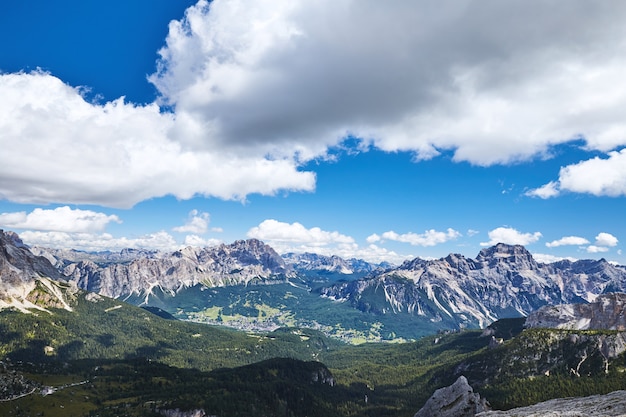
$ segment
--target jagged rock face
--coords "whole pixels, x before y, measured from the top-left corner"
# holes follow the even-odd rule
[[[483,386],[513,379],[533,378],[539,376],[568,375],[572,377],[597,376],[610,373],[613,366],[621,367],[620,355],[626,350],[626,333],[620,332],[613,333],[599,332],[579,332],[555,329],[527,329],[519,335],[481,354],[462,361],[451,371],[435,375],[434,380],[441,381],[467,374],[471,386],[478,389]]]
[[[46,258],[34,255],[15,233],[0,231],[0,309],[10,307],[25,311],[29,308],[45,309],[47,307],[51,307],[71,309],[67,297],[68,293],[72,293],[74,289],[67,287],[62,289],[60,284],[54,281],[62,280],[62,276],[59,272]]]
[[[71,249],[62,249],[38,247],[36,246],[30,249],[35,255],[45,257],[58,269],[62,269],[70,264],[89,261],[98,264],[103,265],[111,263],[119,263],[130,262],[137,259],[144,258],[156,258],[160,256],[159,252],[155,250],[149,250],[128,248],[124,249],[119,252],[104,251],[98,252],[87,252]]]
[[[473,417],[478,413],[489,409],[487,402],[483,399],[481,399],[479,394],[475,393],[464,376],[460,376],[455,383],[450,386],[438,389],[420,410],[416,413],[414,417]]]
[[[337,300],[348,301],[362,310],[383,314],[392,313],[407,313],[424,317],[424,319],[454,327],[475,326],[482,327],[499,318],[525,316],[542,306],[573,302],[590,302],[606,291],[626,291],[626,268],[609,264],[606,260],[594,261],[560,262],[552,264],[542,264],[535,261],[532,256],[523,246],[499,244],[494,247],[483,249],[474,260],[454,253],[442,259],[428,261],[419,259],[407,261],[397,268],[354,282],[337,284],[323,290],[321,295]]]
[[[46,258],[35,256],[23,242],[19,238],[16,233],[0,231],[0,279],[5,283],[22,283],[32,281],[33,278],[45,276],[54,279],[59,279],[61,275]]]
[[[622,331],[626,330],[626,294],[622,293],[610,293],[598,296],[594,302],[588,303],[548,306],[542,308],[530,314],[526,321],[526,327],[537,328],[550,328],[580,330],[598,329],[615,330]]]
[[[101,266],[89,261],[68,264],[63,271],[70,281],[74,282],[81,288],[114,298],[125,297],[131,295],[149,295],[154,288],[167,292],[174,293],[182,288],[201,284],[209,287],[246,284],[257,282],[283,281],[294,274],[292,270],[272,248],[255,239],[244,241],[237,241],[230,245],[221,245],[209,248],[194,248],[190,247],[168,254],[153,255],[149,257],[140,257],[127,263],[116,263]]]
[[[187,411],[183,411],[179,409],[172,409],[170,410],[159,410],[160,414],[166,417],[208,417],[205,411],[201,409]]]
[[[286,263],[292,266],[295,270],[302,271],[323,271],[347,275],[356,274],[366,274],[382,268],[359,259],[352,258],[347,260],[335,255],[331,256],[327,256],[311,253],[305,253],[299,254],[293,253],[289,253],[282,256]]]
[[[313,383],[332,386],[335,386],[335,381],[333,376],[329,370],[325,366],[321,366],[311,372],[311,382]]]
[[[614,417],[626,415],[626,391],[617,391],[604,395],[597,395],[586,397],[556,399],[536,404],[531,406],[513,409],[506,411],[488,411],[477,414],[477,417],[536,417],[540,416],[561,417]]]

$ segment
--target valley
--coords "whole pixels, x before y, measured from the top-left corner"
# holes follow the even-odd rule
[[[0,414],[8,416],[250,416],[413,416],[437,389],[451,385],[461,376],[497,410],[506,410],[556,398],[605,394],[626,388],[625,324],[623,317],[626,296],[613,291],[623,284],[622,267],[600,262],[559,265],[537,264],[521,247],[503,246],[486,250],[476,260],[450,259],[408,262],[400,267],[370,267],[356,272],[334,259],[312,270],[309,255],[306,273],[278,258],[257,242],[250,244],[253,252],[222,247],[223,259],[213,259],[206,248],[203,253],[213,266],[188,277],[186,285],[172,285],[177,270],[196,271],[194,263],[175,264],[169,255],[151,253],[148,264],[155,268],[160,257],[168,257],[170,276],[160,284],[134,261],[146,262],[144,255],[105,262],[91,254],[91,275],[64,275],[87,260],[50,258],[21,244],[16,235],[1,233],[0,280],[2,307],[0,314]],[[517,287],[518,303],[514,309],[494,308],[492,288],[498,288],[505,302]],[[104,294],[112,290],[109,270],[121,270],[117,298]],[[214,285],[225,281],[225,270],[246,282],[238,285]],[[580,303],[555,310],[552,301],[570,297]],[[584,300],[576,288],[598,291],[593,299]],[[448,283],[449,291],[433,290],[436,277]],[[497,316],[487,327],[476,324],[481,315]],[[484,280],[472,290],[469,284],[471,278]],[[151,286],[135,292],[139,282],[149,282]],[[469,294],[484,289],[471,305]],[[459,286],[449,285],[449,276],[455,276]],[[474,271],[461,280],[461,270]],[[281,274],[266,272],[276,266]],[[209,281],[207,271],[218,272]]]

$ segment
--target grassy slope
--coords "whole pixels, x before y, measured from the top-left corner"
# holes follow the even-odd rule
[[[212,324],[220,323],[241,328],[252,326],[259,328],[275,326],[305,327],[316,328],[331,336],[353,344],[385,340],[404,339],[416,339],[435,332],[440,324],[435,324],[423,317],[406,313],[396,314],[392,312],[385,314],[365,313],[346,303],[338,302],[321,297],[312,289],[303,283],[296,285],[284,284],[245,286],[235,286],[224,288],[202,288],[198,286],[181,290],[173,297],[166,294],[157,294],[149,299],[150,305],[157,306],[181,318]],[[145,298],[129,299],[129,301],[138,304],[144,302]]]
[[[591,393],[626,387],[623,357],[616,360],[608,376],[591,368],[589,374],[578,378],[567,373],[567,367],[556,368],[550,377],[528,377],[522,362],[511,357],[534,358],[533,345],[553,350],[559,346],[566,360],[575,360],[580,352],[568,345],[546,345],[547,332],[526,331],[493,350],[486,348],[489,340],[475,331],[425,337],[414,343],[345,345],[311,330],[286,329],[264,334],[252,334],[199,324],[162,319],[145,310],[108,298],[94,303],[79,296],[73,314],[64,310],[27,315],[10,311],[0,311],[0,358],[9,357],[13,366],[43,384],[57,386],[85,381],[89,382],[63,389],[46,397],[34,395],[0,404],[0,415],[38,415],[112,415],[151,416],[157,407],[203,408],[211,414],[235,416],[256,414],[273,415],[301,415],[304,409],[310,415],[341,416],[412,416],[435,389],[453,382],[459,372],[467,372],[469,378],[479,382],[492,372],[489,368],[507,363],[506,369],[478,390],[500,408],[508,408],[568,393]],[[324,363],[335,377],[336,386],[311,383],[312,371],[321,367]],[[512,336],[521,331],[519,323],[502,321],[495,336]]]

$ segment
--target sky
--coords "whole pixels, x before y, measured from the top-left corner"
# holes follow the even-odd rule
[[[416,257],[439,258],[455,252],[474,258],[481,249],[500,242],[524,245],[540,261],[602,258],[625,265],[626,219],[626,3],[618,1],[448,0],[441,1],[303,0],[188,0],[32,1],[7,0],[0,9],[0,229],[16,231],[27,244],[88,250],[120,250],[126,247],[173,250],[186,246],[208,246],[258,237],[280,252],[312,252],[396,263]]]

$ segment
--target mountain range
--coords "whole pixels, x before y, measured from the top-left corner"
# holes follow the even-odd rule
[[[0,310],[4,308],[13,308],[23,311],[32,308],[43,310],[47,307],[56,307],[71,310],[69,299],[77,288],[66,282],[63,275],[45,258],[34,255],[15,233],[0,231]]]
[[[463,379],[496,409],[506,409],[561,397],[605,394],[625,387],[626,318],[626,294],[609,292],[618,285],[623,268],[599,260],[551,264],[535,263],[523,247],[500,245],[486,249],[474,260],[455,256],[458,265],[473,265],[470,271],[486,280],[498,270],[505,276],[505,288],[524,288],[515,273],[531,282],[540,282],[541,271],[551,271],[568,285],[578,279],[585,288],[598,289],[574,305],[542,305],[525,318],[499,319],[485,329],[438,333],[410,343],[346,345],[312,329],[284,328],[259,333],[234,331],[219,327],[163,318],[119,300],[78,288],[78,282],[58,271],[88,261],[98,270],[172,258],[175,254],[128,252],[121,254],[85,254],[69,251],[74,257],[89,256],[90,260],[52,258],[31,250],[12,232],[1,232],[0,237],[0,403],[0,415],[98,415],[102,416],[211,415],[291,415],[330,416],[410,415],[423,406],[436,390]],[[317,309],[306,313],[320,316],[327,305],[350,309],[358,319],[393,317],[424,319],[415,311],[362,312],[348,301],[338,303],[322,293],[354,283],[369,283],[419,264],[424,272],[449,260],[414,260],[398,267],[369,271],[364,277],[353,271],[338,282],[338,272],[307,270],[306,275],[281,257],[267,257],[275,251],[258,241],[240,241],[217,250],[205,248],[218,274],[234,266],[243,282],[204,281],[189,287],[171,288],[171,301],[190,295],[186,291],[198,289],[195,295],[207,298],[222,290],[240,295],[268,293],[290,300],[300,295],[287,290],[300,290],[318,301]],[[279,273],[256,277],[254,272],[274,263]],[[539,294],[554,278],[544,276],[544,284],[532,290]],[[348,316],[336,317],[336,309],[331,314],[341,324]],[[577,293],[559,286],[561,294]],[[552,403],[545,403],[542,409],[551,412]],[[252,297],[243,302],[251,309]]]
[[[626,268],[603,260],[560,261],[548,264],[537,262],[523,246],[500,244],[481,250],[475,260],[456,253],[436,260],[412,259],[397,267],[386,264],[374,265],[361,260],[305,253],[280,255],[272,248],[255,238],[206,248],[189,247],[173,252],[126,250],[116,253],[91,253],[40,248],[32,248],[33,254],[48,259],[56,268],[56,276],[79,288],[113,298],[124,299],[139,305],[154,305],[185,319],[203,320],[213,324],[224,323],[225,312],[231,311],[235,328],[248,318],[247,328],[265,329],[289,324],[284,316],[295,317],[299,326],[308,321],[315,328],[341,327],[356,331],[364,330],[340,321],[346,313],[354,323],[354,312],[360,312],[369,329],[380,327],[380,339],[411,338],[441,330],[465,328],[482,328],[500,318],[527,316],[542,306],[593,302],[600,294],[626,291]],[[303,311],[314,315],[322,309],[336,310],[336,322],[303,316]],[[298,301],[285,301],[290,297]]]
[[[406,314],[441,323],[441,327],[483,327],[499,318],[526,316],[541,306],[594,301],[601,293],[626,291],[626,268],[602,260],[561,261],[549,264],[538,263],[523,246],[498,244],[481,250],[475,260],[458,254],[451,254],[444,258],[433,260],[414,259],[404,262],[401,266],[355,281],[336,284],[323,289],[320,294],[333,300],[344,301],[363,311],[378,314]]]

